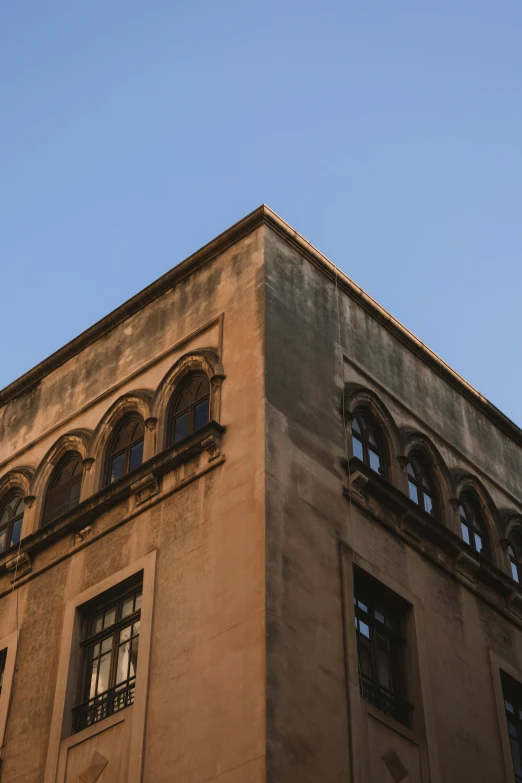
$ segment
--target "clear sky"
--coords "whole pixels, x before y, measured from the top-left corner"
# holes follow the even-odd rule
[[[263,4],[239,0],[124,0],[5,0],[0,3],[0,197],[1,337],[0,388],[6,385],[257,206],[267,203],[511,418],[522,426],[521,300],[522,216],[522,3],[518,0],[438,0],[429,4],[415,0],[266,0]]]

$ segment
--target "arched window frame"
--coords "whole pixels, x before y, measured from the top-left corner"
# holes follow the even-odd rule
[[[356,408],[352,414],[351,429],[351,441],[352,455],[359,458],[362,462],[380,475],[386,478],[386,453],[385,440],[380,429],[375,421],[374,417],[366,408]]]
[[[472,550],[490,559],[491,557],[491,550],[488,533],[487,524],[483,514],[479,500],[470,492],[465,491],[460,494],[458,507],[460,524],[460,533],[463,540]]]
[[[435,517],[439,517],[439,503],[433,473],[424,454],[416,450],[414,450],[409,453],[407,460],[406,469],[408,484],[408,492],[410,499],[423,510]]]
[[[0,503],[0,553],[4,552],[12,546],[20,543],[25,507],[24,497],[21,489],[14,489],[7,494]]]
[[[203,427],[210,421],[210,406],[211,388],[208,376],[203,372],[193,371],[182,377],[172,397],[167,412],[167,446],[174,445]],[[194,389],[192,393],[186,400],[183,399],[191,385]],[[178,431],[178,436],[176,432],[181,422],[182,424]]]
[[[151,417],[157,424],[155,432],[155,443],[156,453],[169,447],[168,429],[169,415],[175,396],[187,376],[191,373],[201,373],[206,375],[210,384],[209,421],[214,421],[221,424],[221,402],[222,388],[225,377],[224,369],[217,350],[213,348],[201,348],[182,355],[165,374],[157,388],[151,406]]]
[[[108,444],[105,462],[105,470],[104,485],[108,486],[142,466],[145,435],[145,424],[142,416],[136,412],[130,412],[121,417],[115,426]],[[123,447],[117,448],[118,441],[126,428],[129,428],[129,439]],[[123,469],[118,471],[115,478],[115,460],[123,458],[121,462]]]
[[[83,461],[82,456],[79,452],[71,450],[66,452],[55,467],[46,488],[43,503],[41,523],[42,527],[51,523],[56,519],[66,513],[79,504],[80,500],[83,477]],[[66,470],[73,471],[72,475],[63,481],[60,480]],[[61,503],[56,504],[56,497],[60,498],[59,490],[67,499]],[[73,468],[69,467],[73,461],[77,464]],[[53,504],[57,505],[53,511]]]

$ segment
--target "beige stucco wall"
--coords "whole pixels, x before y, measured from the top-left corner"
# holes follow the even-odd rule
[[[221,447],[225,461],[175,492],[175,474],[164,476],[162,493],[140,513],[131,496],[96,519],[89,537],[81,546],[73,534],[56,541],[33,557],[31,573],[20,580],[14,594],[6,570],[0,572],[0,639],[19,627],[18,658],[2,764],[2,783],[39,783],[44,777],[66,603],[156,549],[156,566],[146,716],[143,781],[219,781],[223,783],[263,780],[265,729],[264,684],[264,385],[262,346],[264,307],[263,269],[263,231],[262,226],[192,274],[0,409],[0,476],[20,465],[35,467],[62,433],[81,428],[93,430],[116,398],[133,389],[154,389],[180,355],[204,346],[219,351],[226,376],[222,386],[220,423],[227,428]]]
[[[499,783],[512,780],[511,759],[505,756],[506,724],[498,694],[498,667],[492,667],[493,658],[517,673],[522,667],[522,628],[520,617],[511,611],[509,576],[508,561],[500,542],[507,529],[502,511],[521,512],[522,448],[398,337],[369,307],[346,294],[340,274],[337,288],[331,268],[322,269],[295,245],[268,229],[265,242],[266,269],[267,539],[267,779],[272,783],[347,781],[362,783],[393,780],[382,759],[389,751],[397,752],[412,781]],[[450,478],[443,521],[458,538],[458,518],[449,498],[455,495],[460,473],[472,473],[481,483],[496,509],[488,523],[494,562],[505,581],[496,589],[471,573],[462,575],[453,556],[420,537],[414,540],[405,535],[396,509],[366,493],[344,497],[349,481],[342,461],[351,455],[343,434],[342,399],[344,387],[363,386],[375,394],[387,409],[400,436],[414,430],[427,436],[441,455]],[[415,715],[412,730],[404,730],[360,700],[353,605],[353,567],[361,567],[413,605],[408,638],[410,693]],[[400,495],[407,491],[407,480],[397,456],[405,453],[399,448],[389,474]]]

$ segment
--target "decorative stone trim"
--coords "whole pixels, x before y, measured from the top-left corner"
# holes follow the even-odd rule
[[[214,460],[220,456],[221,437],[217,434],[213,433],[203,440],[201,443],[202,448],[206,450],[209,454],[209,462]]]
[[[151,472],[132,484],[130,488],[135,497],[136,505],[140,505],[141,504],[158,493],[160,489],[159,483],[157,478],[153,472]]]
[[[12,577],[10,582],[14,582],[31,571],[32,567],[32,563],[30,557],[25,551],[15,556],[5,562],[5,567]]]
[[[74,543],[79,544],[83,542],[92,535],[94,526],[91,524],[83,528],[75,534]]]
[[[473,580],[477,574],[480,568],[480,564],[477,559],[467,552],[461,551],[457,556],[456,561],[456,565],[461,574],[468,579]]]
[[[58,539],[82,530],[91,525],[97,517],[123,500],[138,492],[145,492],[140,482],[145,479],[144,485],[151,485],[151,473],[158,483],[163,476],[209,448],[209,443],[202,445],[210,439],[211,450],[220,449],[222,436],[226,428],[214,421],[210,421],[202,428],[176,444],[143,463],[141,467],[81,501],[78,505],[49,524],[36,530],[21,540],[20,552],[31,554],[46,548]],[[0,555],[0,568],[4,566],[13,556],[11,551]],[[224,460],[224,455],[220,453],[213,456],[212,467]],[[154,495],[148,488],[149,494],[139,502],[144,502]]]

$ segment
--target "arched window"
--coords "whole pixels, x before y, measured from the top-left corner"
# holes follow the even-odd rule
[[[522,543],[520,540],[520,534],[511,534],[508,540],[507,552],[509,557],[510,563],[511,575],[514,581],[520,583],[522,576]]]
[[[42,525],[47,524],[68,511],[79,503],[83,469],[82,460],[79,454],[70,451],[60,462],[52,478],[46,493]]]
[[[107,484],[113,483],[128,473],[141,466],[143,459],[144,425],[143,419],[137,415],[131,415],[124,418],[117,427],[110,446],[107,463]]]
[[[366,416],[361,413],[355,412],[352,422],[352,442],[353,456],[357,457],[372,469],[383,476],[383,453],[380,439],[373,424]]]
[[[410,499],[414,501],[420,508],[433,515],[435,514],[435,496],[428,472],[423,461],[419,456],[415,454],[409,457],[407,467],[409,493]]]
[[[488,553],[487,539],[483,522],[475,501],[469,495],[463,495],[460,499],[459,511],[462,537],[465,543],[469,545],[474,551],[487,555]]]
[[[6,551],[10,546],[20,543],[20,538],[24,512],[24,500],[20,493],[15,491],[9,497],[5,503],[0,509],[0,553]]]
[[[209,417],[210,384],[207,376],[202,374],[190,375],[175,397],[170,412],[168,426],[168,440],[169,444],[175,443],[208,423]]]

